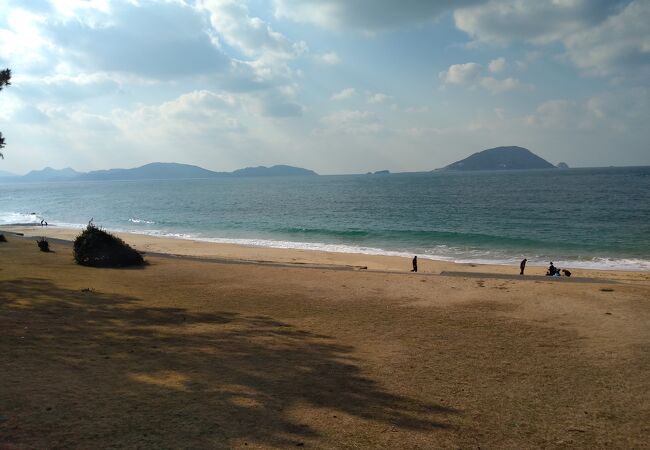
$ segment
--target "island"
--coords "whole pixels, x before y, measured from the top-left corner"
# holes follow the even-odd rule
[[[285,165],[277,165],[269,167],[262,166],[239,169],[232,172],[216,172],[193,165],[174,163],[165,163],[157,162],[130,169],[113,169],[84,172],[78,172],[70,168],[60,169],[47,168],[40,170],[34,170],[23,176],[8,176],[0,177],[1,182],[37,182],[60,181],[88,181],[131,180],[148,180],[225,178],[252,177],[293,176],[314,176],[319,175],[312,170]]]
[[[499,170],[519,170],[542,169],[556,169],[557,167],[523,147],[513,146],[504,146],[484,150],[476,153],[464,159],[453,163],[443,168],[442,170],[457,171]]]

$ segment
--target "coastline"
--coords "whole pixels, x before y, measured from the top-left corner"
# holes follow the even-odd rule
[[[308,249],[280,248],[224,243],[165,236],[155,236],[130,232],[116,232],[109,230],[139,251],[144,253],[204,259],[218,259],[226,261],[253,263],[274,263],[301,266],[307,265],[346,268],[353,270],[383,271],[401,273],[411,273],[411,257],[336,252]],[[518,265],[496,264],[461,263],[423,258],[418,258],[418,274],[464,273],[476,274],[519,275]],[[22,234],[27,238],[38,238],[42,237],[72,242],[82,229],[56,226],[43,227],[35,225],[3,225],[0,229],[12,233]],[[574,278],[588,278],[608,280],[650,282],[650,272],[644,271],[620,270],[576,269],[569,267]],[[528,264],[523,279],[527,276],[545,276],[546,266]]]

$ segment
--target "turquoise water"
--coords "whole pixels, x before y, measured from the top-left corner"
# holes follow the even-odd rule
[[[341,176],[104,182],[74,182],[15,184],[0,184],[0,223],[38,223],[43,217],[51,225],[81,227],[90,220],[110,230],[274,247],[307,248],[375,254],[417,254],[421,257],[461,262],[518,263],[524,256],[532,263],[546,264],[551,260],[561,267],[587,267],[650,270],[650,167],[579,169],[512,172],[401,174],[386,176]]]

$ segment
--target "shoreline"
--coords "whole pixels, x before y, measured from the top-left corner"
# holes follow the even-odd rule
[[[216,242],[169,236],[155,236],[133,232],[118,232],[106,230],[118,236],[138,251],[152,255],[186,257],[200,259],[216,259],[225,261],[264,264],[277,264],[297,266],[334,267],[344,267],[353,270],[383,271],[401,273],[411,273],[411,257],[338,252],[310,249],[279,248]],[[519,265],[497,264],[463,263],[422,258],[418,258],[418,274],[466,273],[473,274],[519,275]],[[42,237],[72,242],[82,229],[54,226],[43,227],[36,225],[0,225],[0,231],[6,231],[10,233],[23,234],[25,238],[37,238]],[[650,281],[650,272],[640,270],[602,269],[586,269],[570,267],[573,278],[583,278],[606,279],[621,281]],[[545,276],[546,266],[528,264],[522,280],[530,276]]]
[[[576,251],[528,249],[507,249],[497,247],[489,249],[456,248],[453,244],[438,244],[431,247],[406,247],[394,248],[389,243],[331,242],[327,240],[313,241],[302,239],[295,240],[287,236],[246,237],[220,236],[219,231],[205,232],[147,229],[105,226],[104,229],[115,234],[129,236],[145,236],[149,238],[172,239],[189,242],[199,242],[204,244],[233,245],[247,248],[252,247],[301,252],[319,252],[331,254],[345,254],[386,257],[394,257],[411,260],[414,255],[421,261],[469,266],[475,265],[501,267],[516,267],[518,272],[519,262],[524,258],[528,259],[527,267],[548,267],[550,261],[554,261],[556,266],[573,271],[613,271],[650,273],[650,260],[644,255],[619,255],[591,250],[584,254]],[[20,232],[24,229],[37,235],[45,230],[57,230],[53,233],[64,233],[70,241],[87,226],[80,223],[55,222],[46,227],[41,227],[35,220],[31,219],[0,223],[0,229],[4,228]],[[137,219],[133,223],[150,222]]]

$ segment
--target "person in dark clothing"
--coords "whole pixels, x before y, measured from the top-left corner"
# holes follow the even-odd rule
[[[550,262],[550,265],[547,272],[547,276],[554,276],[558,271],[558,270],[553,264],[553,262]]]
[[[417,265],[417,256],[414,256],[413,260],[412,261],[412,268],[411,272],[416,272],[416,274],[418,270]]]
[[[524,275],[525,266],[526,266],[527,259],[524,258],[521,262],[520,265],[520,275]]]

